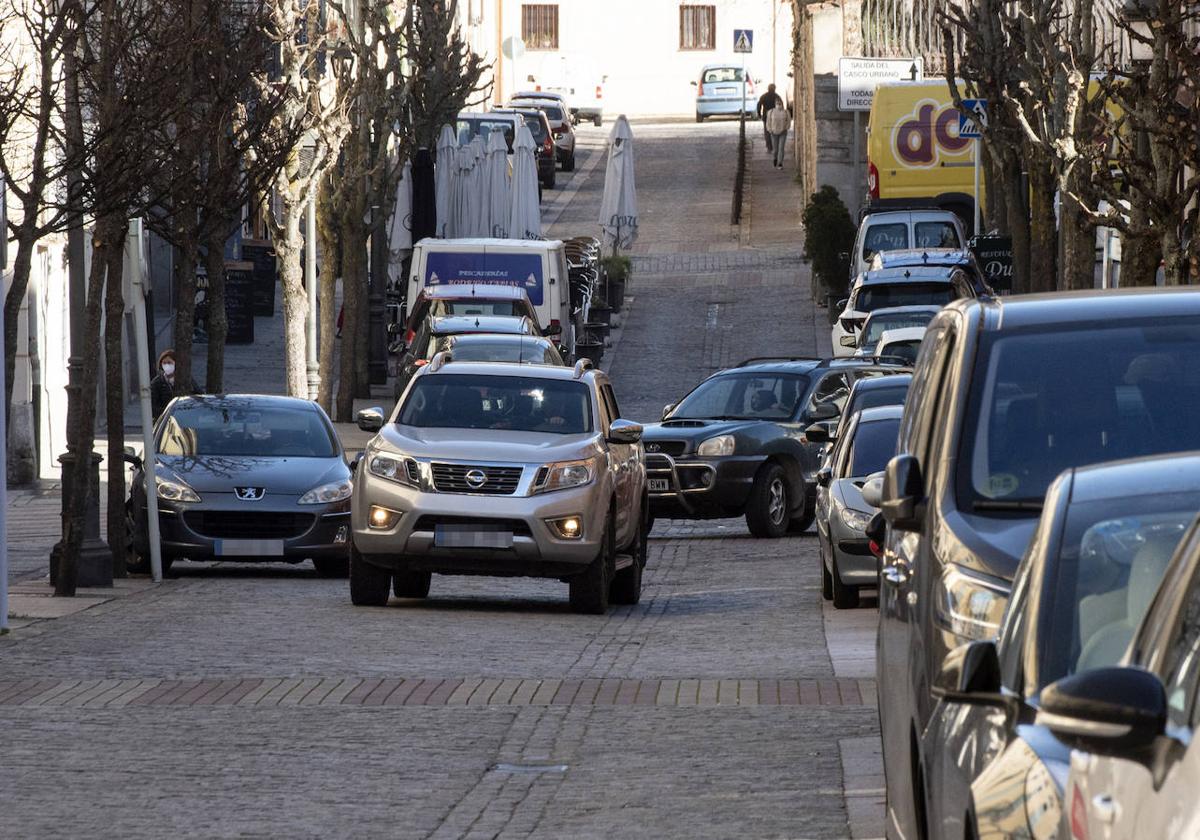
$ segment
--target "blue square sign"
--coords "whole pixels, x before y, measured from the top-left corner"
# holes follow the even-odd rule
[[[988,123],[988,99],[963,99],[963,106],[966,111],[974,115],[975,120],[960,112],[959,117],[959,137],[967,139],[978,139],[981,135],[981,130],[986,130]]]

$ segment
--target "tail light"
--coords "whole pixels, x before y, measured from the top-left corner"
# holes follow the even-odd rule
[[[753,79],[747,77],[747,92],[752,95],[755,91],[755,88]]]
[[[428,364],[430,360],[424,359],[415,360],[414,365],[416,367],[422,367]]]
[[[552,155],[554,151],[554,146],[552,138],[549,136],[547,136],[543,144],[544,153],[548,155]]]
[[[598,100],[602,98],[602,86],[597,85],[595,89],[595,98]]]
[[[879,173],[877,168],[873,162],[868,161],[868,168],[867,183],[869,194],[872,199],[879,199],[880,195]]]
[[[406,331],[404,342],[406,346],[411,345],[412,342],[415,336],[415,330],[411,328]]]
[[[882,557],[882,548],[879,543],[874,540],[869,540],[868,546],[871,554],[878,558]]]
[[[542,88],[540,84],[536,84],[538,85],[535,85],[535,92],[541,92]]]

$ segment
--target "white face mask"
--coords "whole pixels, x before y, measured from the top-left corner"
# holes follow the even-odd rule
[[[170,377],[174,375],[175,369],[175,364],[172,362],[166,362],[162,365],[162,369],[165,376]]]

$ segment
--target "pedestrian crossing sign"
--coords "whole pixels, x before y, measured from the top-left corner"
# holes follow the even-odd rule
[[[734,53],[752,53],[753,49],[753,30],[747,29],[734,29]]]

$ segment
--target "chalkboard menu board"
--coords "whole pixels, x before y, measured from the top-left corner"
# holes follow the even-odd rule
[[[225,290],[228,331],[226,340],[228,344],[249,344],[254,342],[254,308],[255,284],[254,263],[248,261],[226,262],[226,279]]]
[[[990,286],[996,291],[1010,291],[1012,287],[1013,257],[1012,237],[990,236],[978,236],[970,239],[969,246],[977,260]]]
[[[277,279],[276,255],[270,242],[263,240],[247,240],[242,241],[241,247],[243,260],[253,264],[253,314],[257,316],[273,316]]]

